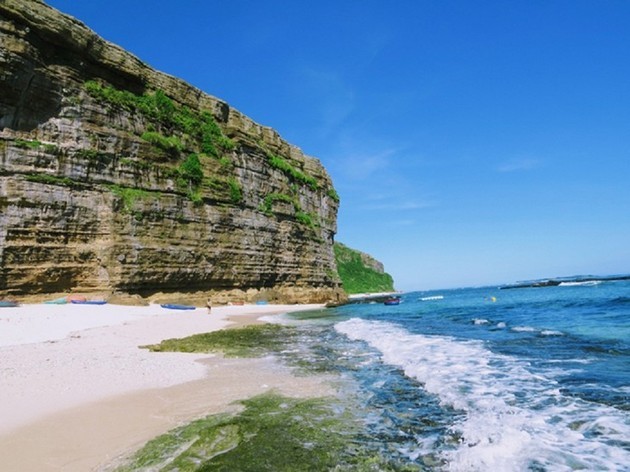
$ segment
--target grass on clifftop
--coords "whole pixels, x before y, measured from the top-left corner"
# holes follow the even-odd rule
[[[339,276],[342,281],[342,285],[347,294],[367,293],[394,292],[393,278],[388,274],[384,272],[379,272],[367,266],[362,262],[361,253],[341,244],[336,243],[334,246],[335,257]]]

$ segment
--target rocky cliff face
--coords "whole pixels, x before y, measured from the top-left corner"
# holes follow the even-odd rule
[[[0,8],[0,295],[73,291],[153,294],[159,292],[197,292],[220,301],[263,298],[288,302],[337,300],[341,293],[332,250],[339,201],[329,177],[320,162],[282,140],[274,130],[257,124],[226,104],[173,77],[154,70],[129,53],[97,36],[84,25],[36,0],[2,0]]]

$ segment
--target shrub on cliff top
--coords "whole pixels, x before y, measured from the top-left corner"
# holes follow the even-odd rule
[[[335,188],[332,187],[328,189],[327,194],[331,199],[338,203],[340,202],[340,198]]]
[[[319,186],[315,178],[312,177],[305,174],[293,166],[285,159],[266,150],[266,156],[271,167],[275,168],[281,171],[291,179],[298,182],[309,186],[313,190],[317,190]]]
[[[384,272],[379,272],[369,267],[365,266],[359,252],[339,243],[334,243],[334,249],[335,257],[339,276],[342,281],[342,285],[344,289],[348,294],[390,292],[394,291],[393,278],[388,274]]]

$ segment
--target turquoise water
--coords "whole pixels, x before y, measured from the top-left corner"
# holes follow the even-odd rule
[[[299,326],[302,342],[286,349],[285,357],[336,372],[352,386],[342,393],[359,405],[367,428],[362,441],[399,462],[418,465],[425,470],[500,471],[630,470],[630,281],[510,290],[483,288],[407,293],[399,306],[352,305],[310,313],[287,316],[283,321]]]

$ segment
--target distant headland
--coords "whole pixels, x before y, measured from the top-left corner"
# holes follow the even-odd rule
[[[581,275],[577,276],[561,277],[523,281],[499,287],[501,289],[533,288],[544,287],[566,286],[577,285],[595,285],[602,282],[618,281],[623,280],[630,280],[630,275],[595,276],[593,275]]]

